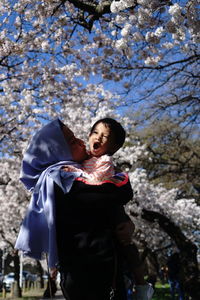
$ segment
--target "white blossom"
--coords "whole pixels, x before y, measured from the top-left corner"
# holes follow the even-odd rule
[[[162,47],[168,49],[172,49],[174,47],[173,43],[169,42],[164,42],[166,43],[163,43]]]
[[[159,36],[152,32],[147,32],[145,38],[148,43],[152,43],[155,44],[159,43],[160,39],[159,40]]]
[[[126,49],[127,45],[127,43],[125,39],[123,38],[120,39],[115,42],[115,46],[117,50],[122,50]]]
[[[41,43],[42,50],[46,51],[47,50],[49,49],[49,45],[48,40],[46,40]]]
[[[161,58],[160,56],[150,56],[146,58],[145,61],[144,61],[146,65],[154,66],[157,65],[158,61],[159,62]]]
[[[158,27],[155,32],[155,35],[159,37],[161,37],[165,31],[163,27],[161,26],[162,27]]]
[[[133,32],[132,39],[137,42],[144,40],[144,39],[141,33],[139,32],[135,32],[134,34]]]
[[[128,35],[132,27],[132,25],[130,24],[126,24],[122,30],[121,33],[122,36],[125,37]]]
[[[182,11],[182,9],[178,3],[173,4],[175,5],[171,5],[168,11],[170,15],[171,14],[173,16],[180,15]]]
[[[112,2],[110,7],[111,11],[111,12],[116,13],[127,8],[132,6],[134,4],[133,1],[134,0],[121,0],[117,1],[114,1]]]

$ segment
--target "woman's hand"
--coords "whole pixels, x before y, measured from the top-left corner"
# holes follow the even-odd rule
[[[57,275],[58,271],[57,268],[50,268],[50,277],[54,280],[56,280]]]
[[[63,170],[67,172],[80,172],[80,169],[77,168],[73,166],[68,165],[70,166],[65,165],[67,166],[63,166],[62,169]]]
[[[132,236],[135,229],[135,225],[131,222],[133,221],[128,221],[119,224],[116,229],[116,235],[118,240],[121,244],[125,246],[131,244],[132,240]]]

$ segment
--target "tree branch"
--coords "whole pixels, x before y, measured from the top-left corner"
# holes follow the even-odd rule
[[[76,22],[80,25],[86,28],[90,33],[95,21],[97,20],[105,14],[107,14],[111,13],[110,8],[110,6],[112,2],[111,0],[105,1],[99,3],[96,1],[88,1],[72,0],[68,0],[68,1],[69,2],[73,4],[76,8],[81,10],[83,13],[86,12],[89,14],[89,19],[87,22],[86,20],[83,16],[79,18],[79,22]],[[54,9],[52,15],[54,15],[57,10],[63,5],[64,5],[67,0],[62,0]]]
[[[112,2],[111,0],[105,1],[101,1],[103,2],[99,3],[96,1],[88,1],[72,0],[68,0],[68,2],[72,3],[75,7],[80,9],[84,11],[89,13],[90,14],[96,15],[98,18],[107,13],[111,13],[110,8],[110,6]],[[67,1],[63,1],[63,3],[65,2]]]

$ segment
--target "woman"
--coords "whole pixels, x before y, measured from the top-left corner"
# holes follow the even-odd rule
[[[106,183],[99,186],[92,186],[74,179],[81,175],[77,173],[69,173],[62,171],[62,166],[71,164],[77,166],[75,162],[80,162],[86,158],[87,154],[83,142],[75,137],[71,130],[57,119],[40,129],[33,138],[25,154],[22,165],[21,180],[28,189],[33,191],[31,202],[17,240],[16,248],[39,260],[44,252],[48,253],[50,267],[54,267],[58,262],[61,274],[61,286],[66,299],[73,300],[105,300],[110,299],[110,293],[112,289],[116,289],[114,300],[126,300],[126,295],[123,283],[120,258],[114,232],[116,221],[121,218],[121,223],[125,222],[129,219],[124,213],[122,204],[132,197],[132,190],[129,182],[119,188],[111,183]],[[125,227],[123,238],[130,239]]]

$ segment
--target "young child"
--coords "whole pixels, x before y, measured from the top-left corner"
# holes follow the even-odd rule
[[[125,140],[126,133],[124,129],[119,122],[113,119],[109,118],[105,118],[99,120],[92,126],[89,137],[89,146],[90,150],[89,155],[89,159],[85,160],[82,164],[82,177],[77,178],[77,180],[87,181],[87,183],[96,185],[101,184],[104,182],[108,182],[115,183],[116,185],[120,184],[121,180],[119,176],[115,178],[115,169],[112,160],[112,155],[121,148]],[[124,245],[120,248],[127,261],[128,267],[136,285],[136,300],[147,300],[151,298],[153,292],[151,287],[146,283],[144,279],[143,268],[136,245],[132,244]],[[65,171],[75,172],[79,169],[69,166],[64,167]],[[123,180],[125,178],[123,177],[128,175],[122,175]]]
[[[83,180],[85,179],[90,182],[90,184],[98,185],[105,181],[109,181],[117,183],[120,182],[120,177],[116,178],[112,178],[116,172],[113,163],[112,159],[112,155],[120,148],[121,148],[125,140],[126,133],[121,124],[113,119],[109,118],[105,118],[97,121],[92,127],[90,132],[89,139],[89,147],[90,149],[89,154],[89,158],[82,163],[82,177],[77,180]],[[63,169],[66,171],[81,171],[74,167],[69,166]]]

